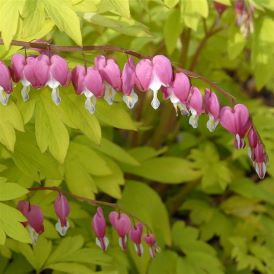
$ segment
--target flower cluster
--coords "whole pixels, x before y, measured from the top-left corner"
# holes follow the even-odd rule
[[[155,257],[156,254],[159,249],[155,237],[152,233],[146,233],[143,237],[143,224],[139,222],[136,224],[132,225],[131,221],[128,215],[120,212],[112,211],[109,215],[109,219],[110,223],[119,236],[119,245],[124,252],[127,248],[127,238],[129,237],[134,244],[135,249],[138,256],[142,256],[143,252],[142,238],[148,246],[151,257]],[[108,238],[106,236],[106,221],[101,207],[98,207],[96,213],[92,219],[92,227],[95,233],[96,237],[96,243],[104,252],[107,249],[109,242]]]
[[[126,214],[121,212],[112,211],[109,215],[109,222],[117,233],[119,237],[119,245],[124,252],[127,248],[127,238],[129,237],[133,243],[138,256],[142,256],[143,252],[142,237],[148,246],[151,257],[154,257],[159,250],[154,234],[150,233],[146,233],[143,237],[143,225],[140,221],[136,224],[132,225],[130,217]],[[39,235],[44,232],[44,217],[41,209],[38,205],[32,204],[26,200],[20,200],[17,205],[17,209],[25,216],[26,220],[23,225],[28,228],[33,244],[37,242]],[[70,212],[69,204],[67,199],[60,191],[54,203],[54,207],[58,220],[55,227],[58,232],[61,236],[65,236],[69,227],[68,217]],[[91,225],[96,237],[96,244],[104,251],[106,251],[109,244],[109,240],[106,236],[106,222],[102,208],[98,206],[96,213],[92,218]]]
[[[194,128],[198,127],[199,116],[204,113],[208,114],[209,118],[207,126],[210,131],[214,131],[219,122],[226,129],[235,136],[235,145],[237,149],[243,148],[245,145],[244,139],[252,130],[259,140],[255,145],[250,143],[250,154],[256,170],[260,178],[265,177],[267,157],[262,143],[251,122],[247,108],[243,104],[238,104],[231,108],[226,106],[221,108],[217,95],[207,88],[204,94],[196,87],[191,85],[190,80],[186,74],[180,70],[174,71],[170,60],[166,57],[162,55],[157,55],[152,58],[147,58],[141,59],[136,65],[132,58],[129,58],[121,71],[115,60],[101,55],[96,57],[94,61],[94,66],[89,67],[78,65],[70,72],[66,60],[57,55],[50,56],[42,52],[39,56],[26,57],[17,53],[12,57],[10,69],[0,61],[0,100],[3,104],[7,104],[9,96],[12,90],[12,81],[22,83],[22,94],[23,100],[28,100],[30,86],[37,88],[48,86],[52,89],[52,98],[56,105],[60,104],[59,87],[67,85],[71,81],[77,94],[86,96],[85,107],[90,113],[95,113],[96,102],[97,98],[104,98],[107,103],[111,105],[117,92],[121,92],[123,96],[123,100],[130,109],[134,107],[138,100],[137,90],[141,92],[152,92],[152,98],[151,105],[155,110],[161,105],[157,95],[159,91],[163,94],[163,98],[170,101],[173,105],[177,113],[178,109],[184,115],[190,115],[189,124]]]

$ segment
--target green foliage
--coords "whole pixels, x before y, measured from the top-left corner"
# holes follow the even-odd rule
[[[95,114],[91,115],[84,109],[84,96],[76,96],[71,86],[60,88],[61,103],[58,107],[51,102],[50,91],[46,88],[30,91],[30,101],[23,103],[20,97],[21,83],[16,84],[7,106],[0,105],[0,273],[7,274],[21,273],[124,274],[130,273],[169,274],[251,274],[255,273],[274,274],[274,113],[273,109],[274,87],[273,61],[274,51],[274,6],[272,0],[245,0],[250,5],[254,5],[253,24],[255,30],[247,35],[236,23],[235,0],[216,0],[228,6],[220,17],[213,6],[213,0],[64,0],[0,0],[0,30],[4,45],[0,50],[0,59],[8,64],[11,56],[17,52],[24,54],[23,50],[10,44],[12,39],[30,41],[42,38],[61,45],[97,45],[106,44],[135,50],[146,56],[165,54],[172,60],[174,65],[200,73],[237,97],[238,101],[248,105],[254,122],[265,145],[269,157],[268,176],[264,181],[258,182],[245,150],[236,151],[233,147],[233,138],[219,126],[213,134],[207,131],[204,118],[200,118],[198,129],[194,130],[187,125],[187,117],[175,117],[175,113],[164,100],[159,111],[153,111],[150,106],[151,94],[142,95],[136,108],[129,112],[118,93],[112,107],[101,99],[97,101]],[[120,252],[116,233],[109,225],[106,232],[111,244],[105,254],[95,244],[95,238],[90,228],[90,218],[96,210],[90,204],[69,198],[71,213],[69,217],[70,228],[66,237],[60,238],[55,229],[56,218],[53,206],[56,194],[50,191],[28,191],[29,186],[46,186],[56,186],[86,198],[95,198],[117,203],[126,213],[131,213],[147,225],[155,234],[161,251],[153,260],[149,258],[147,246],[144,246],[144,256],[140,258],[136,254],[132,243],[128,243],[128,252]],[[32,203],[41,205],[45,218],[45,232],[40,236],[36,245],[32,245],[28,230],[21,224],[26,220],[15,207],[19,199],[29,199]],[[91,65],[95,55],[103,54],[114,57],[121,66],[128,58],[120,52],[86,52],[87,65]],[[68,61],[70,68],[84,61],[81,52],[69,53],[59,53]],[[202,89],[208,86],[193,78],[191,83]],[[220,96],[222,105],[229,104],[225,97]],[[105,217],[110,210],[104,207]]]

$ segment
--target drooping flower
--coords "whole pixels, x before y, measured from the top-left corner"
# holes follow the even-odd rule
[[[135,66],[134,62],[132,58],[129,58],[127,63],[125,63],[122,73],[122,84],[121,88],[124,95],[123,96],[123,100],[130,109],[132,109],[134,107],[138,100],[138,96],[135,92],[134,90],[135,82]]]
[[[191,87],[190,92],[190,96],[188,101],[188,105],[187,105],[191,114],[191,115],[189,119],[189,123],[193,128],[197,128],[198,126],[198,121],[199,117],[203,112],[204,111],[203,106],[203,99],[202,95],[200,91],[197,87]]]
[[[35,58],[31,57],[28,60],[28,65],[24,67],[24,71],[23,71],[25,79],[35,88],[40,88],[45,86],[49,86],[52,90],[51,96],[53,101],[56,105],[59,105],[61,101],[59,94],[59,86],[63,86],[67,84],[70,77],[68,66],[66,60],[61,57],[57,55],[49,56],[45,54],[41,54],[41,55]]]
[[[264,147],[262,143],[258,142],[254,150],[254,154],[253,162],[256,172],[258,175],[260,179],[262,179],[264,178],[266,173],[267,155],[266,155]]]
[[[11,74],[13,81],[17,83],[18,82],[20,81],[23,87],[21,91],[21,94],[23,101],[27,101],[29,98],[29,92],[31,84],[26,77],[24,72],[26,67],[32,64],[33,60],[36,58],[32,57],[26,57],[20,54],[16,54],[12,56],[11,63]]]
[[[237,149],[243,148],[245,145],[244,138],[251,125],[250,121],[249,114],[247,107],[241,104],[236,104],[233,108],[226,106],[221,109],[220,116],[220,121],[221,125],[231,133],[235,135],[235,140],[234,144]]]
[[[119,244],[122,250],[126,250],[127,246],[126,244],[127,242],[127,235],[129,232],[131,228],[131,222],[129,217],[124,213],[119,213],[115,211],[111,211],[113,212],[110,212],[109,217],[110,222],[115,230],[116,230],[119,236]]]
[[[27,221],[22,224],[25,224],[23,225],[28,227],[33,244],[37,242],[38,236],[44,232],[44,228],[43,221],[44,220],[43,215],[41,208],[37,205],[33,205],[28,202],[30,201],[20,200],[17,206],[17,209],[26,217]]]
[[[11,76],[10,72],[8,68],[4,63],[0,61],[0,101],[3,105],[7,105],[10,94],[12,91],[12,87]]]
[[[177,107],[181,111],[182,115],[188,114],[188,110],[186,106],[190,91],[190,87],[191,87],[189,79],[184,73],[180,72],[175,74],[175,78],[170,87],[166,87],[162,88],[165,98],[169,98],[175,109],[177,115]]]
[[[158,109],[160,102],[157,96],[158,91],[162,87],[170,87],[172,80],[172,66],[168,58],[162,55],[157,55],[152,58],[152,60],[148,59],[144,59],[139,62],[136,67],[136,84],[138,88],[142,91],[146,91],[150,88],[153,92],[153,98],[151,104],[154,109]]]
[[[212,92],[208,89],[206,89],[205,92],[205,110],[207,114],[208,112],[209,119],[207,123],[207,128],[208,128],[210,132],[213,132],[216,128],[219,122],[220,106],[220,104],[218,98],[214,92]]]
[[[142,256],[143,252],[143,247],[141,241],[142,241],[143,225],[140,223],[136,224],[138,225],[133,226],[130,230],[130,239],[134,242],[134,246],[138,256]]]
[[[108,239],[105,235],[106,235],[106,223],[102,208],[98,206],[96,214],[93,216],[92,221],[92,227],[95,233],[96,237],[96,244],[105,252],[109,244],[109,240]]]
[[[102,97],[104,94],[104,87],[102,78],[99,72],[96,68],[92,67],[84,68],[86,67],[78,65],[72,70],[71,77],[72,83],[75,89],[76,93],[80,95],[84,94],[86,98],[85,104],[85,108],[91,113],[95,113],[96,99],[98,97]]]
[[[114,59],[108,58],[108,60],[105,56],[101,55],[95,58],[95,65],[101,75],[103,80],[104,80],[105,86],[105,93],[104,98],[110,106],[112,104],[116,93],[116,90],[120,90],[121,88],[121,74],[120,69],[118,65],[115,61]]]
[[[154,235],[154,234],[149,233],[144,236],[144,240],[149,247],[149,252],[151,257],[153,258],[155,257],[157,252],[159,251],[159,247],[156,241],[156,239]]]
[[[60,235],[63,236],[65,235],[69,227],[69,222],[67,219],[68,216],[70,212],[70,209],[68,201],[66,197],[60,192],[54,203],[54,206],[55,212],[58,217],[58,221],[55,226]]]

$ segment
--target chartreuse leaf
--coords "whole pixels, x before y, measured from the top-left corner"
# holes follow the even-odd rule
[[[165,207],[157,193],[148,186],[140,182],[132,181],[128,181],[125,187],[121,200],[119,201],[119,205],[128,212],[129,212],[141,219],[142,221],[150,226],[153,232],[155,232],[159,239],[170,246],[171,240],[169,222],[166,208]]]
[[[1,116],[0,123],[0,141],[5,147],[11,151],[15,150],[14,149],[14,145],[16,140],[15,129],[19,130],[20,131],[24,131],[24,127],[22,118],[20,113],[17,107],[13,102],[8,102],[10,103],[6,106],[0,105],[0,118]]]
[[[46,18],[45,9],[44,5],[42,1],[26,0],[25,1],[25,3],[22,15],[23,19],[22,35],[23,37],[27,36],[31,36],[37,34],[43,26],[45,22]]]
[[[0,3],[0,16],[1,20],[0,23],[0,27],[1,35],[3,39],[5,47],[9,48],[11,41],[13,38],[17,31],[18,26],[19,22],[20,14],[22,14],[22,10],[24,6],[25,2],[25,0],[21,0],[9,1],[1,0]]]
[[[50,99],[49,93],[44,91],[39,94],[36,99],[35,114],[35,131],[37,143],[41,151],[41,152],[45,152],[48,148],[51,154],[61,163],[63,163],[66,155],[69,144],[69,135],[67,130],[61,119],[60,111],[57,106],[52,103]]]
[[[6,182],[1,180],[0,183],[0,201],[5,201],[14,199],[22,196],[29,192],[28,191],[28,190],[21,186],[15,183]]]
[[[255,70],[255,75],[257,87],[260,89],[269,81],[272,76],[271,64],[272,64],[274,59],[273,56],[274,50],[272,46],[274,42],[274,32],[273,34],[274,21],[272,17],[264,16],[260,20],[256,21],[256,25],[255,32],[253,36],[252,51],[252,65]]]
[[[206,0],[194,0],[196,1],[181,0],[181,17],[186,26],[187,26],[195,31],[197,30],[198,24],[200,20],[201,16],[205,18],[208,17],[208,1]]]
[[[200,175],[200,173],[194,170],[191,163],[184,159],[173,157],[160,157],[158,158],[154,158],[143,161],[140,165],[135,167],[127,165],[123,165],[123,170],[129,173],[143,177],[147,179],[153,180],[159,182],[172,184],[181,183],[197,179]]]
[[[129,113],[125,108],[123,105],[119,104],[108,105],[106,102],[102,101],[98,101],[96,105],[96,110],[95,114],[98,119],[104,123],[111,126],[118,128],[132,130],[137,130],[136,124],[134,122]]]
[[[93,148],[107,155],[120,162],[136,166],[139,165],[139,162],[125,150],[121,147],[112,142],[105,138],[102,138],[100,145],[96,145],[91,143],[90,144]]]
[[[130,17],[130,11],[129,4],[129,0],[101,0],[100,4],[98,7],[98,12],[112,11],[113,12],[121,16],[128,17]]]
[[[66,0],[65,1],[53,0],[41,0],[44,4],[48,15],[54,22],[60,30],[64,32],[74,40],[78,45],[82,45],[82,37],[80,27],[80,21],[78,16],[75,11],[74,11],[70,1]]]
[[[0,245],[4,245],[6,240],[6,235],[4,231],[1,226],[0,224]]]
[[[117,199],[121,199],[121,191],[120,186],[124,184],[125,180],[124,179],[123,173],[119,166],[112,160],[106,156],[102,156],[104,160],[105,160],[107,164],[109,169],[111,170],[111,174],[110,175],[102,176],[93,176],[93,178],[99,190]]]
[[[164,274],[169,274],[174,273],[174,274],[178,273],[179,274],[179,272],[177,272],[177,265],[179,257],[176,252],[170,251],[161,251],[152,262],[149,268],[148,274],[155,274],[159,273]]]
[[[40,180],[44,178],[51,179],[61,179],[62,177],[60,170],[58,168],[58,162],[48,153],[41,153],[35,142],[35,137],[28,132],[26,133],[20,133],[17,141],[15,146],[15,150],[13,154],[12,153],[12,158],[16,166],[25,174],[30,177],[34,180]]]
[[[111,175],[111,170],[107,165],[106,161],[101,157],[92,149],[86,145],[74,142],[71,142],[65,162],[65,177],[67,185],[71,192],[80,195],[91,198],[94,198],[94,193],[97,193],[97,188],[92,175],[101,176]]]
[[[80,96],[75,96],[69,88],[66,88],[66,95],[62,97],[62,103],[60,107],[62,111],[62,119],[68,126],[72,128],[81,130],[88,138],[97,144],[99,144],[101,140],[101,130],[100,125],[98,121],[95,116],[90,114],[84,107]]]
[[[38,240],[36,244],[32,247],[28,245],[24,244],[20,244],[19,247],[20,252],[23,254],[28,261],[34,268],[37,272],[40,272],[43,268],[46,261],[50,254],[52,249],[52,245],[50,241],[41,236]]]
[[[169,8],[173,8],[174,7],[178,4],[179,0],[164,0],[164,4]]]
[[[220,193],[224,191],[227,185],[227,184],[231,182],[231,174],[226,161],[220,160],[217,149],[211,143],[207,143],[202,149],[193,149],[190,154],[189,158],[194,161],[193,166],[202,173],[202,189],[211,193]]]
[[[167,48],[169,54],[172,54],[175,48],[176,48],[176,44],[182,30],[181,18],[180,17],[180,11],[176,9],[172,10],[167,19],[165,22],[164,29],[164,36],[165,44]]]
[[[65,263],[65,265],[68,265],[76,263],[80,264],[81,263],[86,263],[90,264],[91,263],[101,265],[110,265],[112,262],[112,258],[108,255],[101,252],[101,250],[96,247],[91,248],[93,247],[83,248],[84,242],[82,236],[75,236],[71,237],[67,236],[66,238],[62,239],[60,243],[58,244],[49,257],[46,263],[46,268],[50,268],[55,269],[56,264]]]
[[[222,274],[224,273],[222,265],[218,259],[216,253],[215,249],[206,243],[198,239],[199,231],[195,228],[187,226],[182,222],[177,221],[173,226],[172,231],[172,237],[175,245],[183,251],[185,255],[184,259],[180,263],[180,271],[189,269],[189,272],[185,272],[187,273],[193,273],[197,274],[202,273],[211,273]],[[180,273],[184,273],[184,272],[177,272]]]
[[[3,232],[9,237],[21,242],[26,243],[30,243],[31,241],[30,237],[27,231],[24,227],[20,222],[24,222],[25,218],[18,210],[3,203],[0,203],[0,227]],[[2,240],[4,239],[3,234],[2,232]]]

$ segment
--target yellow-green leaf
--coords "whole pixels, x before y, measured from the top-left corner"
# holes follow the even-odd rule
[[[5,201],[14,199],[24,195],[28,192],[28,190],[21,186],[15,183],[11,183],[0,181],[0,201]]]

